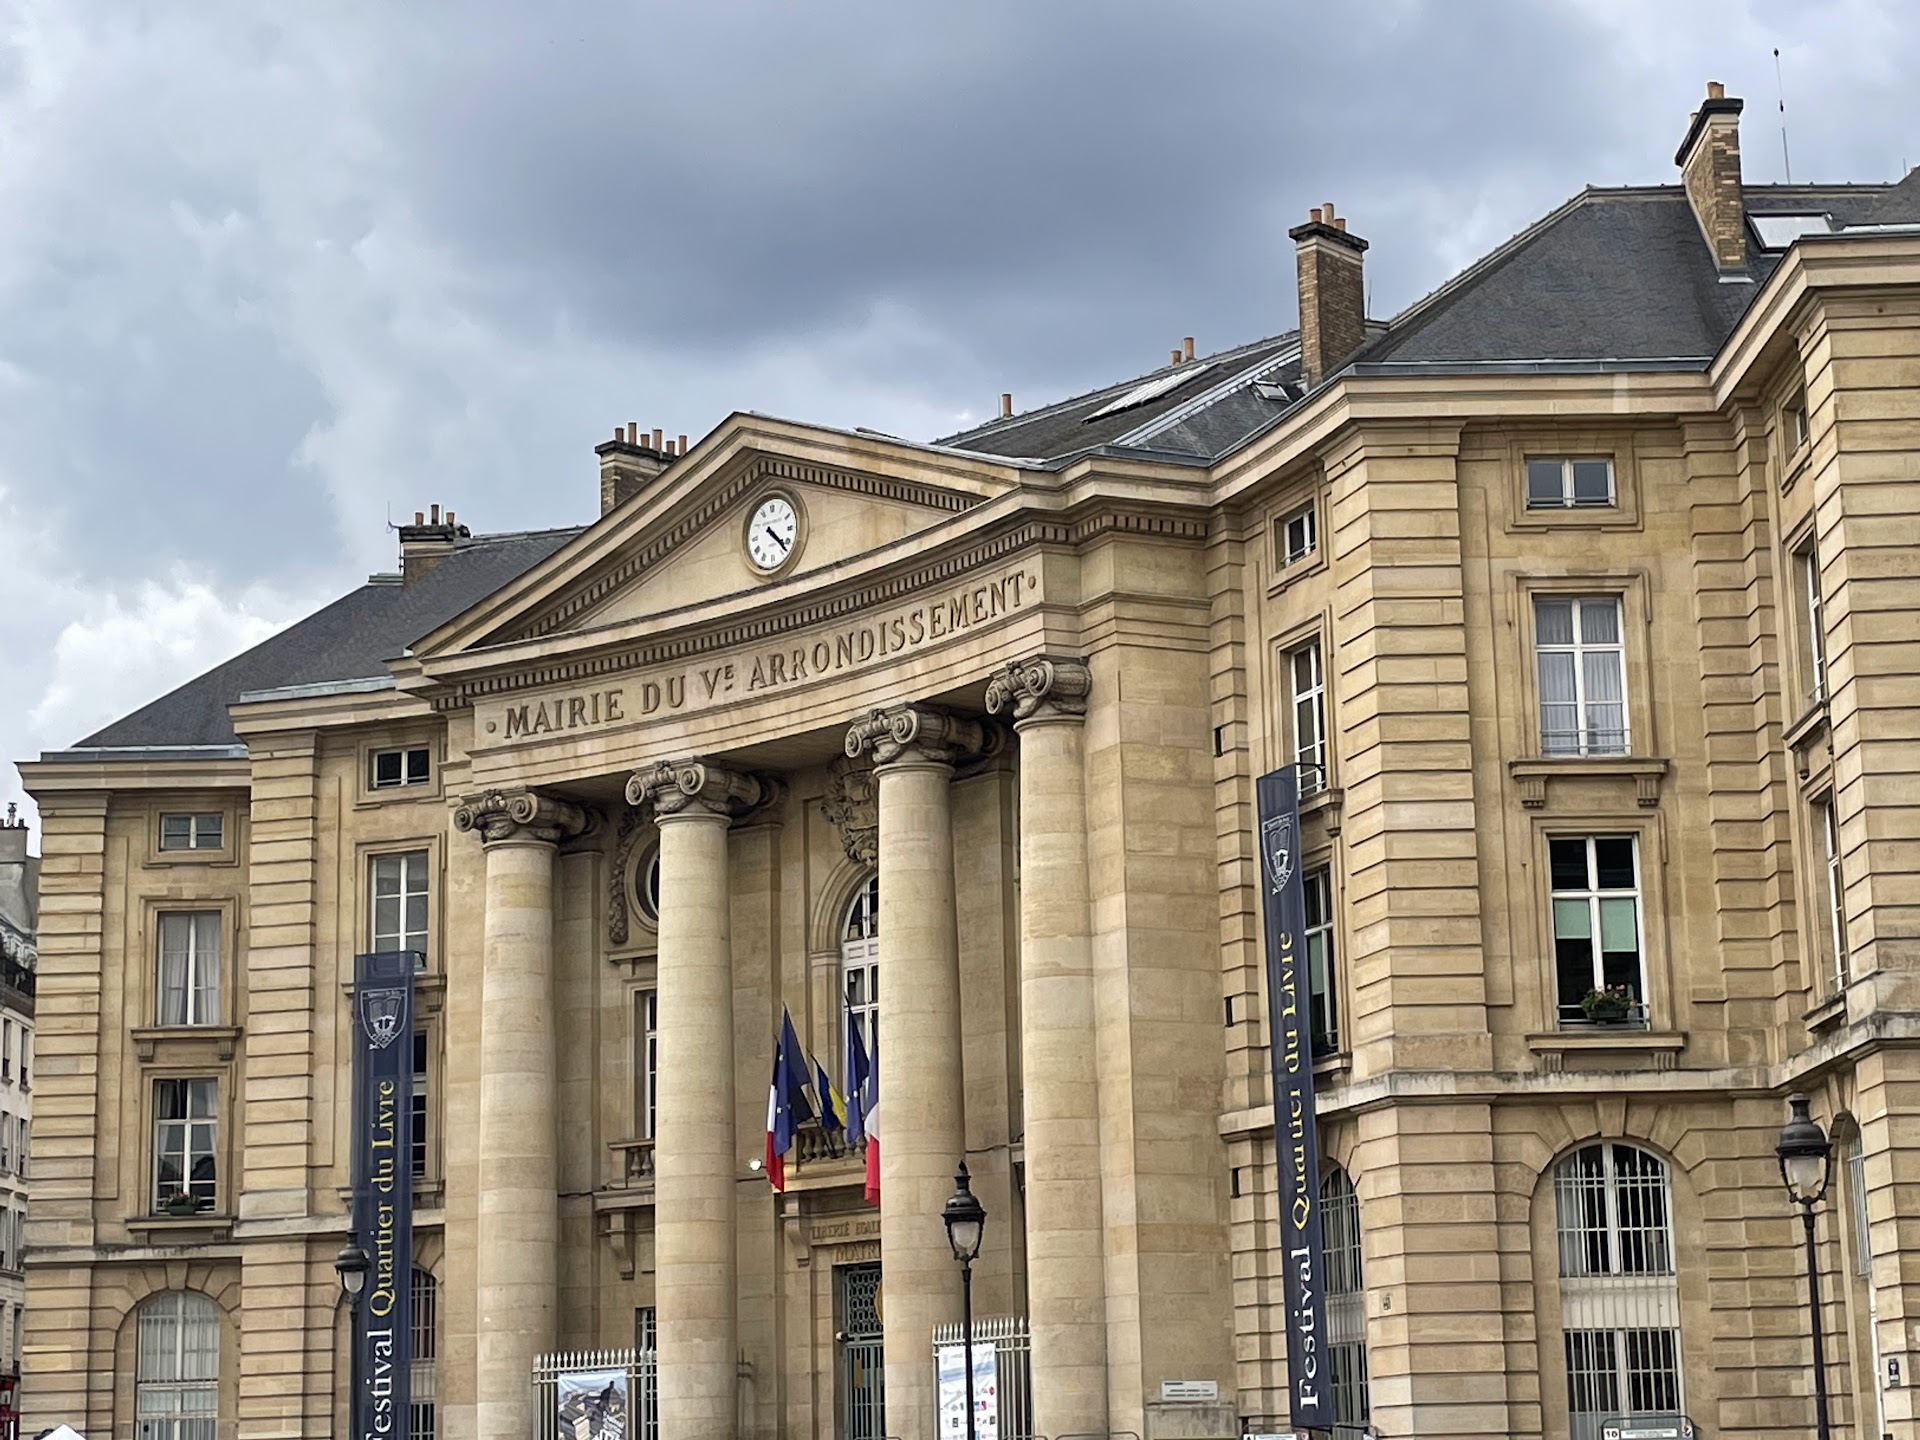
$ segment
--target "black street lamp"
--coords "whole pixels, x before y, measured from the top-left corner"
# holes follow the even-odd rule
[[[360,1358],[358,1327],[359,1308],[370,1268],[370,1259],[354,1238],[350,1237],[337,1256],[335,1266],[350,1312],[349,1346],[350,1350],[350,1396],[348,1430],[350,1440],[360,1440],[361,1397]]]
[[[971,1267],[981,1248],[986,1217],[984,1207],[971,1190],[968,1167],[962,1160],[956,1174],[956,1191],[944,1205],[943,1218],[951,1250],[961,1268],[963,1289],[964,1368],[965,1377],[966,1431],[968,1440],[975,1440],[971,1287]]]
[[[1810,1117],[1808,1096],[1796,1094],[1789,1097],[1791,1115],[1775,1146],[1781,1175],[1790,1199],[1801,1207],[1805,1235],[1816,1406],[1816,1429],[1819,1440],[1829,1440],[1830,1428],[1815,1235],[1815,1209],[1826,1193],[1831,1178],[1833,1145],[1819,1123]]]

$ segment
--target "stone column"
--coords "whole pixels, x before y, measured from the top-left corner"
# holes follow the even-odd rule
[[[1020,959],[1028,1310],[1032,1337],[1033,1426],[1038,1434],[1104,1434],[1108,1429],[1104,1257],[1094,971],[1089,906],[1084,720],[1091,676],[1082,661],[1044,657],[1004,667],[989,682],[985,703],[991,713],[1012,709],[1019,740],[1021,894]]]
[[[518,1440],[535,1429],[531,1374],[535,1357],[556,1344],[559,1215],[556,1183],[557,1145],[553,971],[554,858],[559,841],[586,829],[588,815],[578,807],[534,793],[496,791],[470,797],[454,812],[456,829],[478,832],[486,849],[485,910],[481,982],[481,1071],[479,1117],[474,1143],[478,1159],[478,1216],[475,1274],[477,1333],[476,1433],[480,1440]]]
[[[887,1434],[907,1440],[932,1440],[936,1427],[932,1332],[935,1325],[960,1318],[959,1278],[940,1217],[966,1146],[961,1018],[949,786],[955,761],[984,751],[989,732],[979,723],[920,705],[873,712],[852,724],[845,745],[850,758],[872,750],[878,795],[879,937],[882,986],[879,1027],[879,1124]]]
[[[696,761],[657,764],[630,777],[626,793],[630,804],[651,806],[661,836],[657,977],[658,1072],[655,1181],[655,1253],[660,1433],[681,1440],[732,1440],[736,1433],[739,1349],[737,1304],[736,1199],[742,1155],[736,1143],[733,1029],[733,972],[729,921],[728,830],[733,819],[778,797],[775,783]]]

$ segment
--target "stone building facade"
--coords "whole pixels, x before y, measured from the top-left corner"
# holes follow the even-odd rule
[[[18,1395],[25,1322],[24,1248],[27,1210],[32,1099],[31,1077],[37,967],[38,858],[29,854],[29,829],[11,804],[0,822],[0,1440],[12,1440],[18,1433]]]
[[[660,1433],[679,1437],[933,1435],[932,1337],[961,1303],[938,1212],[963,1157],[989,1214],[975,1309],[1030,1335],[1033,1433],[1210,1436],[1284,1427],[1284,1337],[1252,811],[1256,775],[1301,764],[1334,1387],[1349,1424],[1389,1436],[1595,1436],[1606,1414],[1683,1412],[1708,1436],[1810,1429],[1811,1377],[1798,1229],[1771,1154],[1790,1092],[1808,1092],[1839,1149],[1819,1239],[1839,1431],[1920,1437],[1907,1387],[1920,1311],[1920,789],[1920,575],[1920,181],[1839,187],[1738,185],[1738,102],[1710,94],[1678,156],[1685,185],[1585,192],[1389,323],[1359,314],[1364,247],[1327,205],[1294,231],[1310,314],[1299,331],[1165,369],[927,445],[737,414],[694,446],[626,425],[600,449],[602,516],[583,530],[477,537],[436,510],[403,531],[403,567],[126,721],[21,768],[45,818],[42,1021],[27,1333],[28,1421],[123,1435],[147,1404],[206,1419],[153,1437],[340,1434],[351,956],[367,948],[420,950],[416,1369],[436,1436],[536,1434],[531,1370],[549,1351],[658,1342]],[[878,1049],[881,1205],[866,1202],[861,1158],[804,1129],[778,1195],[757,1165],[781,1011],[830,1067],[851,1024]]]

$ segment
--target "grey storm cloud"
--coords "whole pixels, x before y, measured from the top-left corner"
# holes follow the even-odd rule
[[[579,523],[593,508],[592,444],[625,419],[696,435],[739,408],[930,438],[982,417],[1005,389],[1024,407],[1154,367],[1185,334],[1212,350],[1293,326],[1291,225],[1329,198],[1367,239],[1372,313],[1387,317],[1588,183],[1665,183],[1687,112],[1712,77],[1747,97],[1748,179],[1780,178],[1772,47],[1782,49],[1798,179],[1889,178],[1920,151],[1920,22],[1900,0],[1684,4],[1637,0],[1392,0],[1335,8],[1269,0],[972,0],[962,5],[873,0],[585,0],[414,4],[0,0],[0,696],[0,757],[66,744],[393,561],[386,519],[439,500],[489,530]]]

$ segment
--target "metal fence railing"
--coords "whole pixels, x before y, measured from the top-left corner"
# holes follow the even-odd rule
[[[535,1391],[539,1440],[659,1440],[656,1352],[628,1348],[558,1352],[537,1357],[531,1381]]]
[[[972,1329],[972,1342],[976,1353],[990,1346],[995,1354],[998,1390],[998,1440],[1038,1440],[1033,1429],[1031,1377],[1031,1338],[1027,1319],[1023,1316],[975,1318]],[[935,1357],[943,1347],[964,1345],[966,1337],[963,1324],[950,1323],[937,1326],[932,1340]]]

